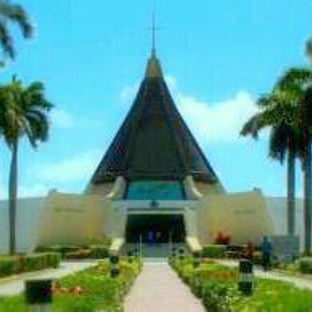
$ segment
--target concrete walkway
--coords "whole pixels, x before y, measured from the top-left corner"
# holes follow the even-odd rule
[[[255,275],[261,278],[275,280],[290,283],[297,287],[298,288],[303,289],[307,289],[312,291],[312,280],[307,278],[294,276],[287,275],[273,270],[271,271],[265,272],[260,268],[256,267],[255,270]],[[238,267],[238,261],[224,260],[217,261],[221,264],[232,267]]]
[[[56,269],[48,269],[40,271],[22,274],[7,278],[4,279],[0,279],[0,297],[5,296],[10,296],[17,295],[23,293],[26,280],[31,279],[58,279],[70,274],[80,271],[92,266],[96,265],[97,261],[87,261],[85,262],[62,262],[60,268]]]
[[[145,262],[143,269],[127,297],[125,303],[125,312],[206,312],[200,301],[191,293],[189,289],[179,278],[173,270],[172,270],[167,262],[153,262]]]

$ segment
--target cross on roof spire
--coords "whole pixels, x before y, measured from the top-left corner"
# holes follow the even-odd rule
[[[152,54],[155,55],[156,55],[156,29],[155,12],[155,8],[152,15]]]

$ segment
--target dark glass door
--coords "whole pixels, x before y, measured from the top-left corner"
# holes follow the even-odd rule
[[[185,242],[185,237],[186,233],[185,230],[184,219],[182,215],[129,215],[127,220],[126,233],[126,241],[129,243],[138,243],[141,239],[143,243],[161,243],[161,244],[170,242],[175,243],[181,243]]]

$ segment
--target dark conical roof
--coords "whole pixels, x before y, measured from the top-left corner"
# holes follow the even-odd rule
[[[182,180],[188,175],[192,175],[195,180],[211,182],[217,182],[217,177],[181,116],[174,103],[164,79],[159,61],[154,53],[148,62],[145,77],[141,84],[139,91],[129,113],[126,118],[92,178],[91,183],[98,184],[114,180],[117,176],[122,176],[130,180],[147,180],[151,179],[172,180]]]

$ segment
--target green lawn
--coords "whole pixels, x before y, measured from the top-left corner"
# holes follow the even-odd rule
[[[257,279],[254,294],[249,297],[242,296],[237,289],[237,283],[238,273],[236,269],[225,267],[210,261],[202,264],[198,268],[194,268],[191,259],[180,260],[174,259],[171,264],[185,282],[189,284],[192,290],[197,296],[201,298],[208,312],[303,312],[312,312],[312,292],[298,289],[290,284],[282,282],[261,279]]]
[[[97,266],[69,276],[62,279],[54,285],[54,301],[51,312],[91,312],[98,311],[113,312],[122,311],[123,298],[128,291],[139,272],[141,267],[141,263],[138,259],[130,263],[124,260],[120,264],[121,273],[119,277],[115,279],[111,278],[109,274],[109,265],[108,261],[103,261]],[[13,312],[26,311],[23,296],[17,296],[10,298],[0,299],[0,312]]]

